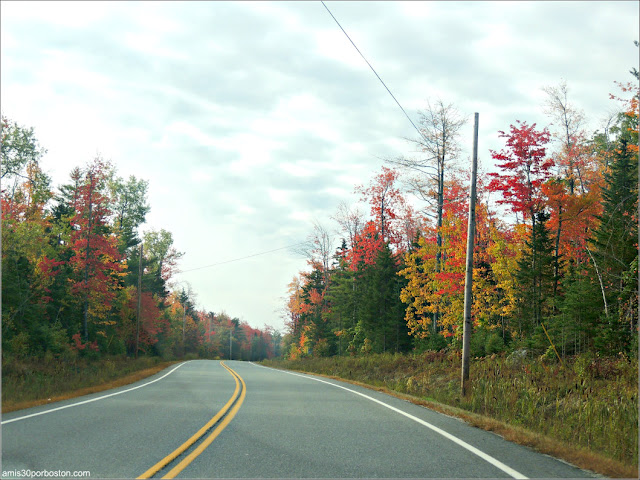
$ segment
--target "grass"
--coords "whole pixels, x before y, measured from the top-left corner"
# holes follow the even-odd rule
[[[508,439],[568,461],[578,466],[612,477],[638,477],[638,362],[625,358],[606,359],[585,357],[571,358],[560,364],[546,365],[538,360],[509,358],[505,356],[495,356],[472,360],[470,369],[472,380],[470,393],[465,397],[460,396],[460,358],[456,353],[428,352],[418,355],[397,355],[385,354],[356,357],[307,358],[296,360],[279,360],[263,361],[265,365],[320,374],[374,387],[448,414],[463,418],[471,424],[497,433]]]
[[[55,358],[18,360],[12,359],[3,359],[2,368],[2,413],[4,413],[85,395],[129,384],[151,376],[177,361],[163,361],[157,357],[142,357],[134,359],[123,356],[112,356],[93,360],[78,358],[70,362]]]

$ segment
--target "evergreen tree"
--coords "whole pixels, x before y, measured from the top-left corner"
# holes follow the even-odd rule
[[[521,287],[522,295],[520,304],[522,316],[526,322],[521,326],[525,332],[530,332],[532,327],[537,327],[543,319],[551,313],[553,307],[552,302],[553,297],[554,275],[553,263],[554,259],[554,244],[546,225],[550,217],[548,213],[542,211],[536,213],[530,239],[525,242],[526,248],[523,256],[518,262],[518,269],[516,273],[516,279]]]
[[[602,297],[600,296],[595,273],[593,269],[578,265],[570,265],[562,283],[563,296],[559,303],[557,313],[554,318],[545,324],[559,351],[564,355],[578,354],[592,348],[594,334],[602,308]]]
[[[329,338],[329,343],[338,355],[342,355],[346,352],[352,337],[357,321],[358,302],[356,292],[356,279],[355,272],[349,268],[348,264],[343,255],[337,254],[338,265],[332,272],[330,283],[325,296],[328,307],[325,317],[332,334]]]
[[[363,307],[361,313],[361,324],[364,330],[365,337],[371,341],[371,347],[374,352],[397,351],[405,351],[408,347],[408,330],[404,321],[404,308],[399,296],[403,281],[397,274],[400,269],[398,265],[398,260],[391,250],[388,244],[385,244],[378,254],[375,264],[369,266],[363,271],[362,280],[364,284],[364,290]]]
[[[630,348],[632,339],[637,333],[638,318],[637,313],[637,305],[633,306],[630,301],[634,296],[637,300],[638,277],[629,273],[637,268],[638,248],[637,244],[638,224],[637,210],[638,204],[638,166],[637,155],[628,146],[629,137],[623,134],[619,139],[609,170],[605,174],[605,187],[602,192],[603,213],[599,217],[600,224],[593,233],[590,243],[593,247],[593,261],[598,270],[605,312],[596,339],[596,348],[607,353],[616,353],[621,349]]]

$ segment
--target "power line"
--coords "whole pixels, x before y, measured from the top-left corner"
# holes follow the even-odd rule
[[[238,258],[220,262],[215,263],[208,265],[180,271],[179,273],[185,273],[212,267],[230,263],[239,261],[258,256],[290,248],[309,243],[307,242],[299,242],[299,243],[282,247],[267,251],[257,253]]]
[[[326,5],[323,0],[320,0],[322,4],[348,39],[376,76],[394,100],[398,106],[402,111],[411,124],[421,137],[426,139],[409,116],[396,98],[378,74],[369,62],[364,56],[350,37]]]

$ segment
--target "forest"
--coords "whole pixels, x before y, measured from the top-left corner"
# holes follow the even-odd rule
[[[592,133],[586,132],[587,119],[583,111],[572,102],[566,82],[543,88],[548,128],[520,120],[497,134],[503,148],[489,152],[496,171],[479,173],[473,277],[471,356],[480,357],[518,350],[528,355],[555,361],[584,353],[602,356],[638,357],[638,71],[633,69],[634,82],[618,82],[610,98],[617,111],[609,116],[604,127]],[[416,158],[392,158],[369,183],[354,187],[366,211],[342,203],[332,218],[333,230],[316,221],[307,255],[309,268],[295,276],[290,284],[284,312],[287,330],[283,338],[283,354],[290,359],[389,352],[457,351],[461,350],[470,173],[462,166],[460,130],[466,121],[453,105],[438,101],[420,113],[420,138],[413,140]]]
[[[440,101],[420,113],[420,138],[414,141],[417,157],[391,159],[369,183],[355,187],[369,213],[343,203],[332,217],[339,237],[316,221],[306,254],[309,268],[292,278],[284,308],[286,335],[268,328],[259,330],[227,314],[197,310],[194,293],[173,280],[181,254],[174,246],[171,231],[141,229],[148,211],[147,180],[119,177],[115,166],[99,157],[71,171],[67,183],[54,188],[41,165],[47,150],[40,145],[33,130],[2,116],[2,358],[6,359],[99,357],[105,355],[224,358],[256,360],[282,355],[289,359],[384,352],[456,351],[461,348],[469,173],[460,163],[462,117],[454,107]],[[520,349],[545,358],[561,358],[586,352],[607,356],[638,356],[638,94],[633,82],[616,82],[618,93],[610,95],[618,110],[601,130],[587,134],[585,114],[571,101],[566,83],[544,88],[550,128],[518,121],[497,134],[505,147],[489,154],[498,171],[479,174],[473,284],[471,355],[478,357]]]
[[[47,150],[40,145],[32,128],[20,125],[2,115],[2,365],[11,360],[38,359],[72,361],[79,358],[98,359],[106,355],[137,357],[143,355],[172,359],[191,356],[256,360],[272,357],[280,353],[280,333],[268,328],[261,330],[223,312],[217,313],[198,309],[190,286],[173,281],[182,254],[174,247],[172,233],[163,229],[140,231],[150,207],[147,199],[148,181],[131,176],[127,179],[119,177],[113,164],[98,157],[72,170],[67,183],[54,189],[41,164]]]

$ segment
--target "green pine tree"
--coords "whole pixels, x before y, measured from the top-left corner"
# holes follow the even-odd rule
[[[637,306],[629,306],[630,301],[635,297],[637,305],[637,275],[630,275],[630,271],[637,269],[638,249],[637,245],[638,225],[637,209],[638,205],[638,157],[628,146],[628,136],[621,136],[608,171],[605,174],[605,187],[602,192],[603,213],[599,217],[600,223],[589,242],[593,250],[593,260],[599,271],[601,287],[604,292],[604,311],[596,337],[596,348],[602,352],[612,354],[631,347],[633,336],[637,336],[637,327],[638,323]]]
[[[551,314],[553,307],[554,275],[554,244],[547,226],[550,215],[544,211],[537,213],[530,239],[526,243],[526,248],[524,256],[518,263],[518,269],[516,273],[516,279],[522,289],[521,308],[521,313],[524,321],[522,325],[524,331],[529,333]]]

